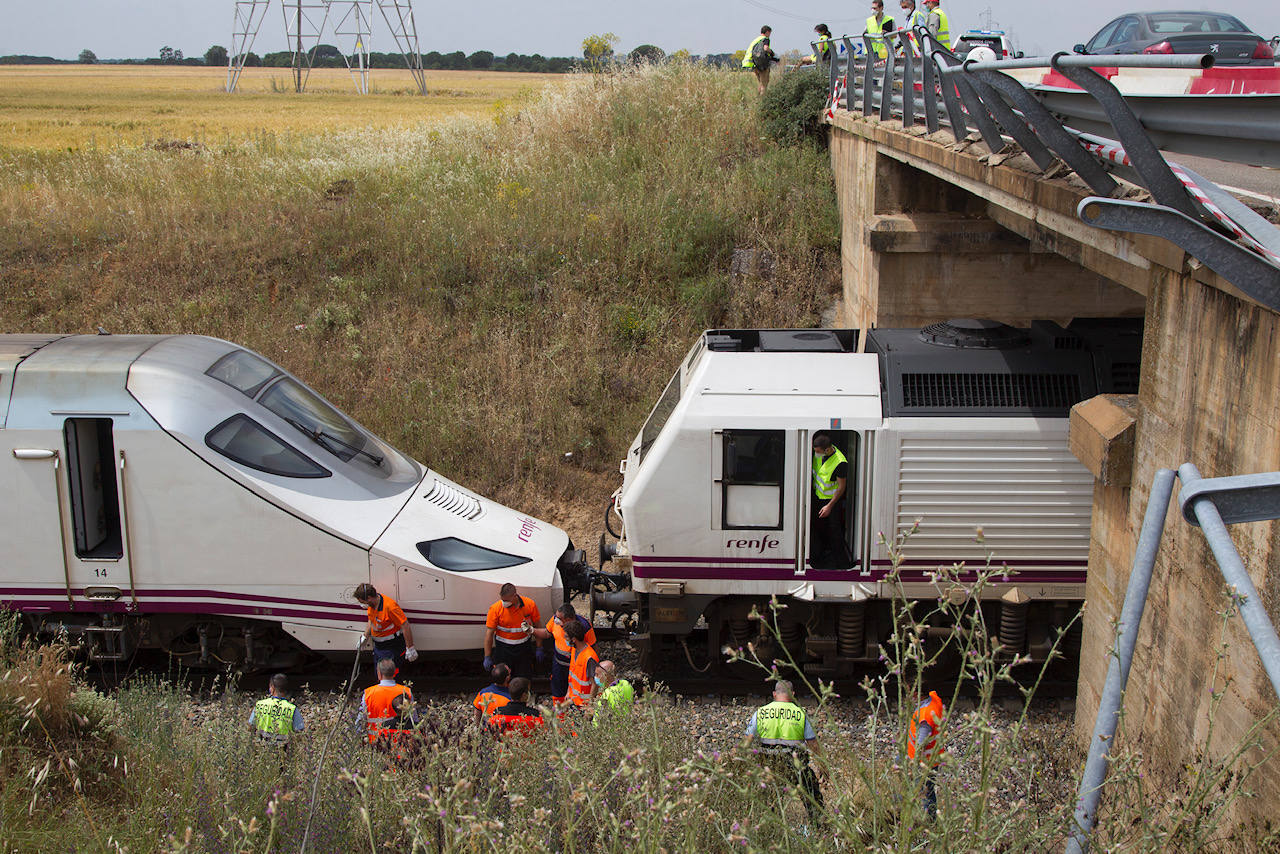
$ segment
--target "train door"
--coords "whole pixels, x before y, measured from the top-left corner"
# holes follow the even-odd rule
[[[867,471],[864,435],[853,430],[826,429],[810,433],[802,431],[805,465],[798,467],[806,477],[802,489],[805,498],[803,547],[806,568],[833,570],[861,569],[865,565],[863,527],[859,522],[866,503],[865,472]],[[818,496],[819,472],[816,467],[822,465],[813,448],[814,439],[824,435],[829,438],[833,447],[843,458],[843,462],[829,462],[822,472],[835,483],[843,474],[844,490],[831,512],[822,512],[831,501]]]
[[[123,451],[116,451],[111,418],[76,417],[65,419],[63,433],[66,463],[62,484],[65,490],[59,503],[69,594],[73,601],[83,599],[98,602],[110,602],[123,599],[136,602],[128,547],[127,512],[128,505],[126,457]]]
[[[787,472],[795,472],[795,463],[788,465],[787,431],[778,429],[726,429],[715,432],[712,465],[714,487],[712,499],[712,528],[722,537],[721,544],[727,556],[736,556],[769,569],[791,567],[795,560],[796,543],[788,522],[795,514],[796,493]]]

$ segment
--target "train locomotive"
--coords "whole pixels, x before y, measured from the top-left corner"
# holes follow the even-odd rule
[[[583,573],[582,557],[563,531],[475,494],[398,451],[328,403],[298,378],[255,353],[221,340],[198,336],[77,336],[0,335],[0,466],[4,468],[0,530],[0,605],[22,612],[31,629],[80,637],[94,659],[123,661],[142,648],[160,648],[188,663],[285,668],[314,654],[352,653],[365,624],[364,608],[351,598],[354,586],[367,581],[401,602],[423,654],[478,649],[487,608],[503,582],[512,582],[546,612],[564,597],[564,573]]]
[[[971,596],[979,571],[1001,567],[976,597],[1005,649],[1042,661],[1083,601],[1090,542],[1093,478],[1068,450],[1069,409],[1095,394],[1137,392],[1142,320],[1104,319],[1033,323],[1027,330],[970,318],[916,329],[831,330],[713,330],[704,333],[681,363],[622,460],[623,483],[612,498],[606,526],[618,541],[601,540],[601,556],[631,588],[596,593],[596,608],[634,612],[642,658],[653,670],[686,664],[699,671],[723,667],[723,647],[781,642],[809,674],[837,678],[879,658],[881,645],[892,632],[894,596],[915,600]],[[848,554],[836,567],[814,560],[810,516],[814,499],[812,441],[824,432],[849,461],[843,528]],[[778,640],[750,615],[753,607],[764,613],[771,596],[782,601]],[[936,569],[965,562],[959,580],[939,583]],[[896,568],[889,545],[907,533]]]

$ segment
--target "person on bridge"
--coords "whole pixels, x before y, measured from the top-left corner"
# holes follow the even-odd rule
[[[573,622],[580,622],[586,630],[585,640],[588,646],[595,647],[596,637],[593,628],[585,618],[577,614],[573,606],[566,602],[559,607],[551,620],[547,622],[546,627],[534,630],[535,639],[554,638],[554,646],[551,676],[552,701],[555,706],[564,703],[568,688],[571,646],[564,632],[564,625]]]
[[[412,662],[419,657],[413,642],[412,630],[402,609],[391,597],[380,594],[372,584],[364,583],[357,586],[353,594],[354,598],[366,606],[368,622],[367,637],[372,640],[375,665],[382,659],[388,659]]]
[[[919,56],[920,52],[914,31],[917,26],[927,26],[927,14],[918,9],[915,0],[900,0],[901,16],[899,20],[899,26],[910,31],[909,37],[914,55]]]
[[[780,680],[775,683],[772,702],[756,710],[751,717],[746,728],[747,744],[757,739],[762,746],[759,754],[761,761],[777,775],[802,790],[805,805],[811,825],[820,823],[824,802],[817,777],[810,763],[810,749],[817,750],[816,734],[803,709],[793,702],[793,687],[790,681]]]
[[[925,768],[922,807],[930,819],[936,818],[937,811],[936,780],[937,768],[945,751],[939,744],[945,709],[937,691],[930,691],[927,698],[920,703],[910,718],[907,745],[907,756]]]
[[[534,629],[541,621],[537,605],[531,600],[520,596],[514,584],[506,583],[500,587],[500,599],[490,606],[487,616],[483,666],[487,673],[497,662],[508,665],[513,676],[533,677]]]
[[[472,702],[475,709],[475,723],[480,724],[488,720],[499,710],[511,702],[512,696],[508,687],[511,681],[511,669],[505,664],[496,664],[491,668],[492,683],[480,691]]]
[[[255,732],[261,739],[274,745],[287,746],[292,733],[303,731],[305,725],[300,711],[297,706],[288,699],[288,679],[283,673],[276,673],[268,681],[268,697],[257,702],[248,720],[249,729]]]
[[[586,642],[586,630],[583,624],[575,621],[565,626],[565,633],[571,645],[567,703],[579,708],[586,707],[596,692],[597,686],[595,680],[599,659],[593,647]]]
[[[608,723],[620,721],[629,714],[634,704],[634,690],[629,681],[620,678],[615,664],[609,660],[602,660],[597,666],[594,678],[597,694],[593,704],[593,725],[598,727],[602,718]]]
[[[754,72],[759,94],[763,95],[768,86],[771,64],[779,60],[770,47],[771,26],[765,25],[760,28],[760,35],[749,44],[742,61],[742,67],[750,69]]]
[[[845,537],[845,497],[847,489],[848,463],[842,452],[834,446],[828,434],[821,432],[814,435],[812,464],[813,492],[811,512],[811,530],[810,565],[815,568],[849,568],[852,563]]]
[[[512,734],[528,737],[532,735],[534,730],[544,725],[544,720],[540,710],[530,705],[530,681],[522,676],[511,680],[510,685],[511,701],[499,709],[488,721],[489,728],[499,737]]]
[[[895,28],[894,19],[884,13],[884,5],[883,0],[872,0],[871,5],[872,15],[866,19],[866,32],[870,35],[874,36],[889,32],[893,32]],[[873,51],[878,61],[884,61],[887,57],[888,50],[883,40],[872,40]]]
[[[388,728],[399,716],[393,704],[396,697],[403,695],[411,702],[413,696],[408,688],[395,682],[399,671],[393,658],[388,657],[377,660],[376,671],[379,678],[379,683],[364,690],[360,716],[365,724],[367,737],[370,744],[376,743],[382,729]]]
[[[945,11],[940,8],[940,0],[924,0],[924,4],[928,12],[926,26],[931,35],[944,47],[948,49],[952,47],[948,16]]]

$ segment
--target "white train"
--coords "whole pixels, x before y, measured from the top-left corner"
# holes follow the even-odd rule
[[[985,321],[954,321],[917,330],[729,330],[707,331],[683,360],[629,450],[612,506],[622,525],[617,543],[600,549],[631,582],[633,591],[596,595],[597,608],[635,611],[649,662],[688,661],[699,668],[717,660],[724,644],[742,645],[764,629],[746,618],[774,594],[789,606],[782,614],[783,643],[811,673],[840,676],[879,656],[879,645],[891,632],[891,603],[896,589],[911,600],[968,595],[966,590],[944,590],[930,579],[933,569],[965,560],[970,582],[991,556],[1010,570],[985,589],[983,609],[1007,646],[1041,659],[1083,600],[1090,539],[1093,478],[1067,449],[1069,407],[1100,392],[1136,392],[1141,338],[1141,320],[1074,321],[1067,329],[1044,321],[1025,331]],[[844,529],[852,559],[849,567],[815,568],[810,560],[813,436],[826,431],[850,461]],[[898,584],[884,581],[893,569],[886,545],[918,521],[919,529],[906,541]]]
[[[478,649],[485,615],[501,583],[511,581],[546,613],[563,598],[562,568],[580,570],[581,552],[574,552],[564,531],[480,497],[426,468],[368,432],[285,370],[227,341],[197,336],[61,336],[5,335],[0,337],[0,462],[4,487],[0,512],[0,603],[23,612],[35,630],[63,630],[86,639],[94,658],[125,658],[139,648],[159,648],[186,659],[254,666],[285,666],[311,652],[351,652],[365,623],[364,609],[350,596],[355,585],[369,581],[401,602],[423,652]]]

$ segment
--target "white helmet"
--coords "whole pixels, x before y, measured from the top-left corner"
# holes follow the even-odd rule
[[[984,45],[980,45],[970,50],[965,59],[977,62],[993,62],[998,59],[997,55],[993,49]]]

